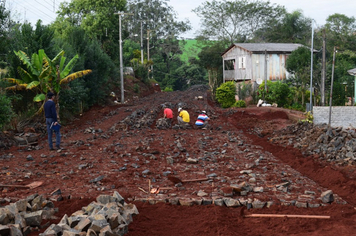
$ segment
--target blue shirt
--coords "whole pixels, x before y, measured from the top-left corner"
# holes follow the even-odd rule
[[[52,100],[48,100],[44,105],[45,118],[52,118],[53,120],[53,122],[57,122],[57,116],[55,104]]]

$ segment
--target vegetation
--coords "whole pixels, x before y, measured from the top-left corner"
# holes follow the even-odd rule
[[[224,83],[217,88],[216,93],[216,98],[219,103],[223,108],[227,108],[233,106],[233,105],[235,102],[236,87],[234,82],[233,81],[229,81],[229,82]]]
[[[265,90],[265,82],[264,82],[259,86],[258,95],[259,99],[261,99],[265,100],[270,103],[274,103],[278,104],[279,107],[283,107],[289,105],[291,102],[289,97],[290,91],[288,84],[280,81],[273,82],[271,81],[267,81],[267,90]]]
[[[2,130],[11,120],[14,116],[15,115],[12,109],[11,104],[11,100],[2,92],[0,92],[0,130]]]
[[[44,101],[46,92],[53,91],[59,95],[60,111],[61,116],[69,118],[96,104],[104,104],[113,89],[120,90],[120,52],[119,12],[131,12],[121,16],[122,30],[123,67],[132,67],[136,77],[147,84],[158,83],[165,91],[184,90],[195,84],[209,84],[213,96],[223,107],[242,106],[243,101],[235,103],[235,93],[242,101],[248,97],[261,98],[284,107],[303,110],[306,102],[312,102],[316,105],[321,103],[321,70],[323,37],[326,41],[326,76],[325,89],[327,98],[330,89],[331,81],[333,49],[337,46],[334,74],[333,105],[344,105],[347,97],[354,97],[354,77],[349,75],[346,71],[356,67],[356,18],[338,14],[330,15],[326,20],[326,24],[314,30],[314,63],[312,69],[310,62],[311,30],[312,20],[304,16],[300,10],[288,12],[284,6],[258,0],[208,1],[203,3],[193,11],[201,17],[203,23],[198,36],[192,40],[180,40],[179,36],[191,29],[189,20],[178,21],[174,10],[167,1],[153,0],[132,0],[96,1],[73,0],[61,4],[55,22],[44,26],[40,20],[35,24],[14,22],[4,4],[0,4],[0,78],[12,78],[0,83],[1,100],[4,104],[1,108],[6,110],[6,119],[1,118],[2,124],[10,121],[13,113],[19,120],[24,110],[36,111],[40,106],[32,101]],[[286,61],[286,68],[290,75],[287,81],[268,82],[266,92],[262,84],[256,93],[249,83],[240,83],[235,90],[230,82],[223,85],[223,71],[221,54],[233,43],[241,42],[298,43],[305,45],[292,53]],[[309,101],[310,86],[314,88],[313,101]],[[309,85],[311,68],[313,72],[313,84]],[[141,92],[136,85],[134,91]]]
[[[237,100],[233,106],[234,107],[242,108],[246,107],[246,102],[243,100],[238,100],[238,102]]]

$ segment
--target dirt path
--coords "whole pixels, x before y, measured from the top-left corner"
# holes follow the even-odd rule
[[[186,92],[157,93],[141,99],[129,106],[98,107],[84,114],[81,119],[62,129],[64,150],[60,152],[51,152],[47,150],[46,138],[42,139],[37,149],[25,149],[13,148],[4,152],[0,166],[1,170],[1,183],[26,184],[36,181],[44,181],[44,185],[32,190],[24,190],[13,188],[2,188],[1,198],[15,201],[36,192],[51,198],[50,193],[57,188],[61,189],[64,201],[55,202],[60,209],[57,215],[70,214],[101,194],[109,194],[116,190],[129,201],[133,201],[138,207],[140,213],[129,227],[129,235],[337,235],[356,235],[355,220],[354,170],[343,170],[318,161],[317,157],[304,157],[299,150],[288,147],[282,147],[269,143],[268,138],[274,131],[291,124],[303,116],[299,113],[276,108],[218,109],[204,91],[196,88]],[[172,129],[160,130],[155,127],[157,120],[164,114],[161,104],[169,102],[176,116],[178,106],[183,106],[191,114],[191,125],[201,110],[206,110],[211,118],[211,129],[206,130],[190,129]],[[250,206],[261,202],[272,206],[260,209],[252,208],[244,213],[248,214],[255,213],[330,215],[331,220],[319,219],[253,218],[244,218],[240,216],[241,207],[228,208],[210,205],[198,206],[192,203],[202,202],[206,204],[226,198],[236,200]],[[209,180],[175,185],[168,178],[169,174],[187,180],[209,176]],[[320,194],[327,190],[333,190],[335,198],[333,203],[321,203]],[[153,187],[167,188],[158,194],[147,194],[142,190],[148,190],[149,183]],[[175,203],[180,200],[192,206],[181,206],[165,203],[150,204],[147,199],[151,202],[168,202]],[[243,192],[234,192],[231,186],[243,186]],[[288,182],[287,188],[279,186]],[[195,99],[202,95],[202,100]]]

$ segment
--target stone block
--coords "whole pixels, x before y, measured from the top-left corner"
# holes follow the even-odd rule
[[[16,202],[15,201],[16,208],[17,208],[19,212],[26,212],[27,206],[28,203],[26,199],[21,199],[23,200],[20,200]]]
[[[0,235],[10,235],[10,227],[6,225],[0,225]]]
[[[75,229],[79,231],[87,231],[91,224],[91,221],[87,218],[82,218],[80,221],[74,228]]]
[[[332,190],[328,190],[324,192],[321,195],[321,199],[323,203],[330,203],[334,201],[333,191]]]
[[[223,200],[226,206],[229,207],[236,207],[241,206],[240,202],[236,199],[230,198],[223,198]]]
[[[25,214],[24,217],[25,220],[27,225],[30,226],[40,226],[42,221],[42,210],[38,210],[40,211],[37,211]]]

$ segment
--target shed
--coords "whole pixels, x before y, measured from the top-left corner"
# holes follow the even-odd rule
[[[234,43],[222,54],[223,62],[223,78],[224,82],[233,80],[237,82],[248,81],[255,82],[260,85],[265,80],[277,81],[287,79],[288,73],[285,68],[285,64],[288,57],[291,53],[299,47],[303,46],[302,44],[280,43]]]

